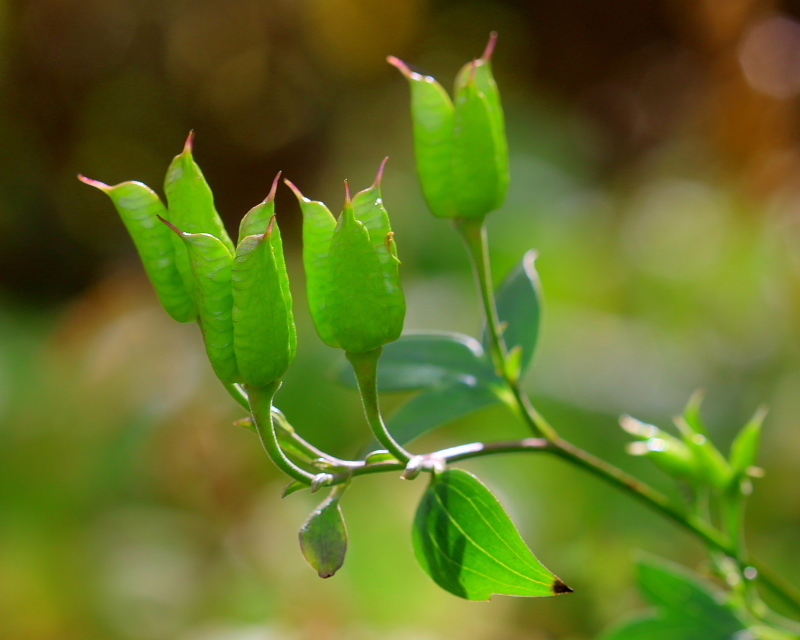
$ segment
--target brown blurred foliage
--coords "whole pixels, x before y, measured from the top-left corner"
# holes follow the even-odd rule
[[[651,162],[683,162],[761,197],[792,178],[797,168],[796,116],[800,27],[790,19],[798,7],[773,0],[663,0],[458,2],[414,0],[236,0],[232,2],[171,0],[31,0],[4,3],[0,16],[0,140],[4,156],[0,182],[0,282],[6,291],[42,302],[61,298],[83,288],[111,258],[128,247],[119,226],[73,178],[78,171],[112,182],[135,178],[158,186],[165,165],[189,129],[197,129],[201,162],[215,189],[220,207],[231,224],[264,194],[269,178],[280,168],[299,182],[313,183],[327,165],[342,156],[336,145],[403,116],[402,106],[380,113],[380,121],[344,123],[353,101],[383,103],[378,97],[392,91],[398,80],[382,61],[390,53],[429,63],[433,71],[474,54],[490,28],[501,30],[500,75],[524,91],[536,93],[591,122],[595,171],[606,180],[628,175]],[[26,257],[34,244],[41,249],[33,263]],[[397,153],[389,147],[373,153]]]

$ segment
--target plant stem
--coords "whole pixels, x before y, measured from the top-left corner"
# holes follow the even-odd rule
[[[322,451],[298,435],[295,430],[281,410],[272,406],[273,422],[279,442],[283,441],[288,453],[293,449],[299,452],[305,460],[314,462],[318,464],[321,462],[331,466],[345,468],[353,466],[358,466],[363,463],[355,461],[343,460]],[[289,442],[289,446],[286,446],[285,442]]]
[[[236,383],[224,383],[225,388],[234,400],[249,412],[250,410],[250,404],[247,395],[240,384]]]
[[[262,387],[256,387],[248,385],[245,388],[249,402],[254,423],[262,443],[270,458],[281,470],[294,479],[305,484],[310,484],[315,480],[315,475],[303,470],[286,457],[279,444],[273,420],[272,402],[281,383],[279,379],[269,385]]]
[[[558,438],[557,432],[543,420],[533,420],[533,416],[540,417],[521,388],[515,373],[513,376],[507,365],[508,351],[503,338],[496,306],[492,280],[486,229],[483,219],[456,218],[455,225],[465,242],[471,261],[482,303],[488,333],[490,337],[489,344],[490,355],[496,372],[506,383],[521,411],[522,416],[535,436],[542,435],[553,441]]]
[[[478,285],[490,339],[490,355],[497,375],[504,379],[506,378],[506,369],[507,349],[503,338],[494,298],[486,230],[483,218],[456,218],[454,222],[457,229],[461,234],[466,244]]]
[[[414,456],[407,451],[392,437],[383,420],[379,405],[377,383],[377,366],[383,348],[379,347],[376,349],[362,353],[346,352],[346,356],[351,363],[355,374],[367,422],[376,438],[395,458],[404,463],[408,463]]]

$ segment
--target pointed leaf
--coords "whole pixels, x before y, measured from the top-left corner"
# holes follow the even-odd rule
[[[387,426],[397,441],[404,445],[434,428],[451,422],[485,407],[500,402],[499,398],[487,387],[480,385],[473,386],[458,382],[451,383],[432,388],[412,398],[387,420]]]
[[[472,337],[458,333],[443,332],[430,334],[405,334],[395,342],[385,345],[378,368],[378,387],[380,392],[416,390],[456,381],[474,385],[480,378],[493,378],[492,370],[485,364],[483,347]],[[356,381],[351,367],[347,366],[340,370],[338,377],[340,384],[356,389]]]
[[[310,488],[310,485],[300,482],[296,480],[293,480],[286,485],[282,493],[282,497],[284,498],[298,491]]]
[[[736,475],[742,476],[746,474],[749,467],[755,464],[758,452],[761,434],[761,428],[763,421],[766,416],[766,409],[760,408],[753,417],[741,430],[734,440],[731,446],[730,459],[731,468]]]
[[[682,439],[693,454],[696,462],[698,480],[704,482],[710,487],[718,491],[723,491],[729,484],[733,477],[729,463],[707,436],[694,430],[681,416],[675,418],[675,423],[681,433]]]
[[[705,393],[701,390],[697,390],[692,395],[687,403],[682,415],[685,425],[688,426],[691,432],[707,435],[707,430],[703,422],[701,414],[701,408]]]
[[[658,607],[657,613],[638,617],[602,636],[602,640],[699,640],[735,640],[744,625],[722,601],[721,595],[695,575],[682,568],[660,560],[648,558],[639,562],[639,585],[645,597]]]
[[[488,600],[492,595],[547,596],[572,591],[538,561],[524,542],[510,518],[494,495],[474,475],[459,469],[450,469],[433,478],[419,505],[413,528],[413,540],[416,557],[423,568],[441,587],[457,596],[471,600]]]
[[[517,347],[521,348],[520,365],[523,374],[531,362],[536,348],[541,320],[542,297],[540,280],[535,267],[537,253],[532,250],[526,253],[518,265],[513,269],[500,286],[496,294],[497,310],[500,321],[504,327],[503,336],[509,352]],[[482,339],[484,350],[488,348],[489,338],[485,328]]]
[[[347,546],[347,536],[344,519],[339,504],[339,498],[332,495],[319,506],[309,517],[303,525],[299,533],[299,540],[302,553],[307,561],[318,573],[321,578],[332,577],[344,562]]]

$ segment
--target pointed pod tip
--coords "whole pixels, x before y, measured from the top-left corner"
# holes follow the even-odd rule
[[[264,237],[271,237],[272,233],[273,230],[277,223],[276,222],[276,217],[274,214],[270,219],[268,226],[265,232]]]
[[[395,67],[408,79],[413,79],[414,75],[415,75],[405,62],[394,56],[387,56],[386,60],[390,64]]]
[[[478,65],[479,60],[474,60],[470,63],[470,73],[468,83],[471,84],[476,84],[476,72]]]
[[[267,197],[263,202],[265,203],[269,203],[274,201],[278,183],[280,178],[282,174],[282,171],[279,171],[274,179]]]
[[[288,178],[284,178],[283,183],[291,189],[299,201],[303,202],[307,202],[310,200],[304,196],[300,191]]]
[[[183,237],[185,233],[169,221],[157,214],[157,218],[171,229],[180,236]]]
[[[194,136],[194,130],[190,130],[185,142],[183,150],[183,154],[191,154],[193,150]]]
[[[553,593],[556,594],[572,593],[574,590],[561,581],[560,579],[556,578],[553,583],[552,586]]]
[[[112,187],[100,181],[95,180],[88,178],[81,174],[78,174],[77,177],[81,182],[99,189],[103,191],[111,191]]]
[[[381,184],[386,164],[390,157],[386,156],[381,163],[377,174],[374,182],[371,188],[379,188]]]
[[[349,185],[348,181],[345,178],[344,182],[345,192],[345,202],[346,206],[350,206],[351,204],[351,197]]]
[[[492,31],[490,34],[489,40],[483,53],[480,59],[485,62],[489,62],[493,54],[496,44],[498,36],[497,31]]]

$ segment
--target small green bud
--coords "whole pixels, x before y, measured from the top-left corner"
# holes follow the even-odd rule
[[[347,534],[344,520],[339,503],[339,493],[335,489],[331,496],[324,501],[309,517],[303,525],[299,533],[299,540],[302,553],[311,567],[315,569],[321,578],[329,578],[335,574],[344,562],[347,546]]]
[[[627,445],[626,449],[629,454],[647,457],[666,474],[676,478],[694,481],[698,478],[699,472],[697,462],[690,448],[680,440],[654,426],[625,415],[620,420],[620,424],[625,431],[640,439]]]
[[[319,335],[329,346],[342,348],[351,353],[365,353],[398,338],[402,330],[405,311],[405,302],[400,282],[396,248],[388,217],[381,198],[380,185],[383,163],[373,186],[359,193],[351,200],[347,188],[345,205],[338,222],[323,203],[307,200],[292,183],[287,182],[298,198],[303,213],[304,265],[306,270],[309,305]]]
[[[464,66],[457,76],[453,101],[434,78],[413,72],[405,63],[392,56],[387,60],[400,70],[410,83],[412,96],[412,114],[417,168],[428,205],[435,216],[454,218],[481,218],[503,204],[509,183],[509,161],[503,113],[497,88],[491,69],[491,58],[496,41],[496,33],[492,33],[488,44],[482,56]]]
[[[680,415],[674,421],[680,432],[682,440],[692,452],[697,462],[700,478],[709,486],[716,491],[720,492],[725,490],[732,478],[731,468],[727,461],[711,441],[706,434],[696,431],[696,427],[692,426]],[[702,428],[702,423],[696,423]]]

